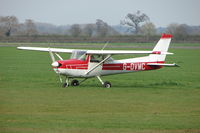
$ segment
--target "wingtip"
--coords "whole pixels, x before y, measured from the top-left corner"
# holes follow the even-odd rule
[[[180,67],[180,65],[179,65],[175,63],[174,62],[175,67]]]
[[[23,47],[17,47],[18,51],[19,50],[23,49]]]

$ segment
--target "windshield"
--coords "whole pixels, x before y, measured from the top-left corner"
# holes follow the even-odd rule
[[[71,58],[69,59],[75,59],[82,60],[86,60],[86,51],[82,51],[74,50],[71,55]]]

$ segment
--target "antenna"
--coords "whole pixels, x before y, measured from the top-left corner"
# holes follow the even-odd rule
[[[105,48],[109,43],[108,40],[101,50],[104,50]]]

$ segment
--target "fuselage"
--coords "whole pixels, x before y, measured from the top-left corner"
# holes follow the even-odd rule
[[[151,61],[149,58],[149,56],[134,58],[119,60],[113,60],[107,61],[98,66],[97,68],[89,73],[87,73],[90,69],[96,66],[100,62],[92,62],[91,60],[91,56],[89,55],[88,54],[85,60],[72,59],[59,61],[57,62],[61,65],[60,66],[56,68],[54,67],[55,72],[62,74],[60,75],[65,75],[69,77],[83,77],[87,78],[88,77],[101,76],[117,74],[124,73],[132,72],[143,71],[159,69],[163,66],[150,66],[146,64],[151,63],[165,63],[162,61]]]

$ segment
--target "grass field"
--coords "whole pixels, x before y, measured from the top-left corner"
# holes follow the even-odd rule
[[[170,51],[176,54],[167,57],[167,61],[171,63],[175,62],[182,67],[176,68],[166,68],[155,71],[142,72],[119,75],[108,76],[102,78],[112,82],[113,87],[108,89],[102,87],[97,79],[91,79],[87,81],[80,86],[76,87],[62,88],[56,75],[51,68],[50,64],[51,62],[48,53],[28,51],[20,51],[13,47],[0,47],[0,132],[5,133],[34,133],[38,132],[45,133],[67,133],[65,132],[74,133],[131,133],[135,132],[144,133],[153,133],[162,132],[166,133],[193,132],[200,133],[200,68],[200,49],[171,49]],[[128,56],[121,57],[117,56],[114,58],[127,58]],[[69,55],[62,55],[67,58]]]

